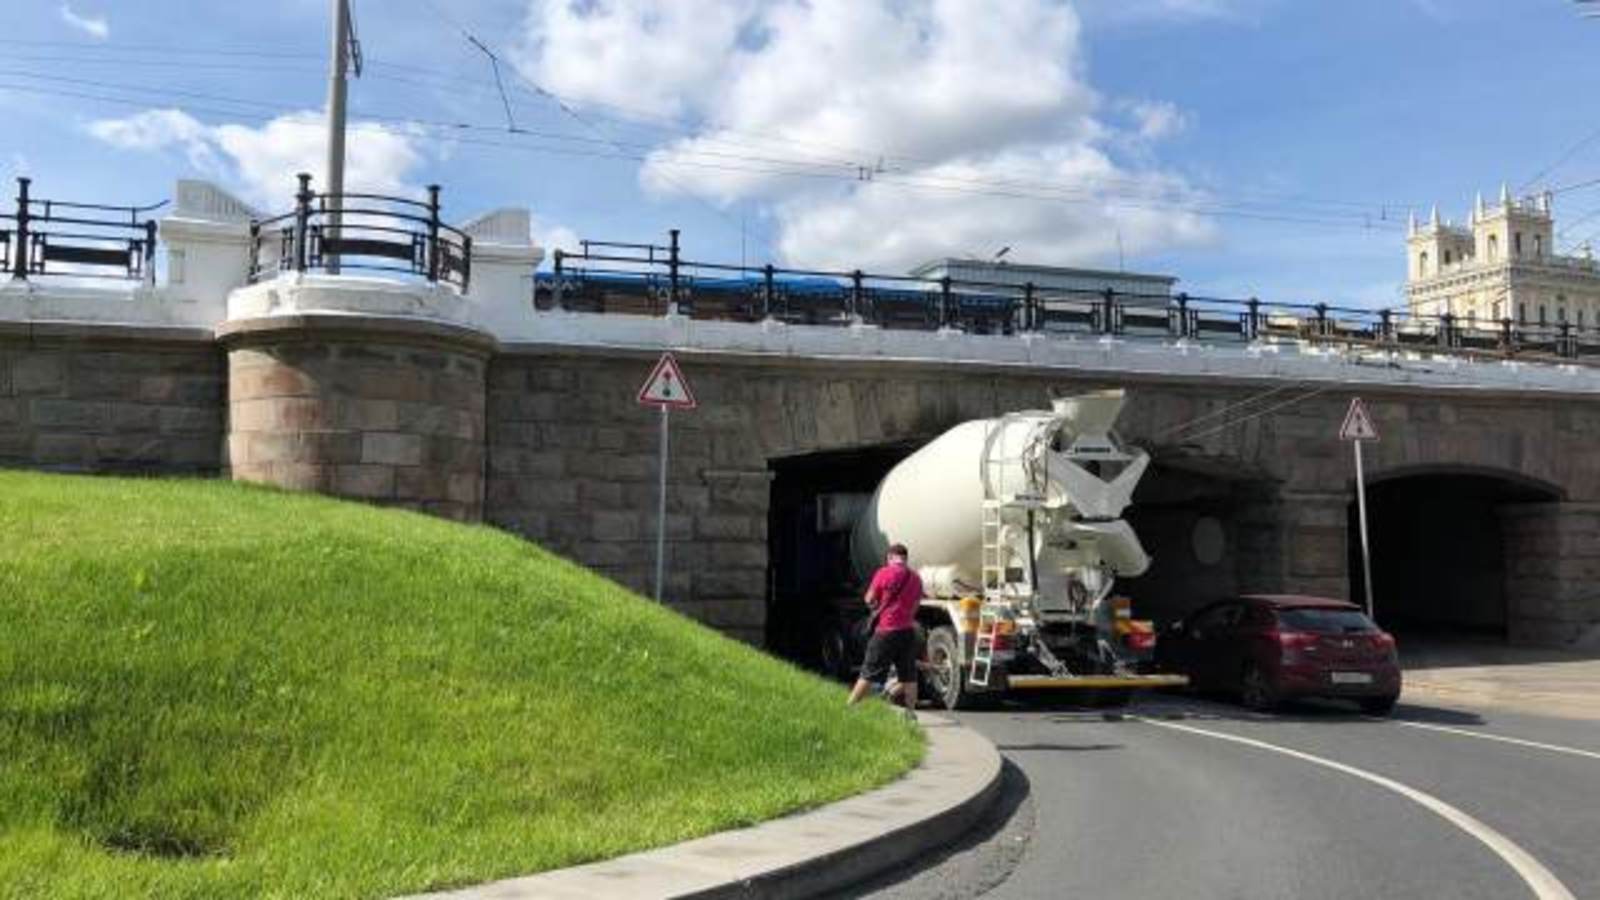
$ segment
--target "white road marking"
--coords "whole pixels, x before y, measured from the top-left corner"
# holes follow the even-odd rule
[[[1517,873],[1540,900],[1575,900],[1574,896],[1559,879],[1530,854],[1497,831],[1463,811],[1429,794],[1383,776],[1342,763],[1289,748],[1253,739],[1170,722],[1130,716],[1150,725],[1235,743],[1281,754],[1327,768],[1365,780],[1405,797],[1432,811],[1485,845]]]
[[[1393,724],[1487,740],[1495,741],[1560,753],[1600,760],[1600,752],[1586,750],[1560,745],[1546,743],[1446,726],[1390,718],[1374,720],[1389,722]]]

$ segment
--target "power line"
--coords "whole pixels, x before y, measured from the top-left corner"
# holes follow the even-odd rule
[[[1035,201],[1157,211],[1178,211],[1215,216],[1338,227],[1362,227],[1351,220],[1274,214],[1197,203],[1146,197],[1128,198],[1079,189],[1040,194],[969,186],[934,177],[900,177],[890,174],[875,178],[874,183],[900,187]],[[495,141],[465,137],[459,131],[490,130],[512,137],[525,137],[566,142],[587,142],[580,136],[505,130],[463,123],[444,123],[361,112],[372,124],[354,127],[390,132],[376,123],[385,121],[422,131],[445,131],[447,143],[503,148],[535,153],[645,162],[651,159],[647,154],[629,151],[627,146],[607,137],[599,140],[614,152],[532,144],[524,141]],[[281,117],[291,112],[267,103],[198,93],[119,85],[74,78],[72,82],[136,93],[190,95],[207,101],[275,110],[274,116],[190,105],[180,111],[296,126],[321,127],[318,123],[289,120]],[[746,165],[688,159],[654,160],[660,166],[760,174],[783,178],[854,180],[854,176],[844,172],[786,168],[783,163]],[[62,96],[146,108],[151,101],[76,90],[67,90],[4,82],[0,87],[50,96]],[[711,206],[724,219],[728,214]],[[47,76],[53,80],[63,80],[65,76]],[[690,199],[705,203],[691,194]]]
[[[1033,178],[975,178],[919,171],[902,165],[863,166],[858,160],[809,158],[795,159],[713,150],[715,146],[758,147],[763,143],[826,146],[789,137],[764,137],[756,143],[731,140],[725,134],[761,134],[720,128],[715,135],[698,134],[675,124],[645,124],[650,127],[681,134],[698,145],[695,149],[669,148],[671,153],[753,161],[793,167],[828,166],[851,170],[860,181],[862,171],[878,177],[891,172],[907,177],[940,183],[1083,194],[1086,187]],[[1347,200],[1319,199],[1292,194],[1270,193],[1247,189],[1234,189],[1229,192],[1234,202],[1208,201],[1214,205],[1257,209],[1249,216],[1274,221],[1293,221],[1321,217],[1316,224],[1329,224],[1330,219],[1342,216],[1350,221],[1338,223],[1368,227],[1375,223],[1398,222],[1398,211],[1406,205]],[[51,56],[13,57],[13,61],[45,61],[75,64],[129,64],[169,68],[256,71],[304,71],[309,77],[311,69],[234,62],[216,63],[164,59],[112,60]],[[528,80],[518,72],[518,78],[526,82],[533,96],[555,104],[562,112],[600,136],[605,144],[660,150],[657,146],[619,140],[576,111],[574,102]],[[1092,188],[1100,194],[1119,195],[1118,188],[1132,189],[1137,197],[1147,196],[1149,183],[1135,179],[1112,176],[1097,179]],[[422,67],[372,60],[373,66],[416,72],[442,80],[484,88],[483,82]],[[240,52],[188,48],[190,53],[201,56],[240,55],[287,59],[319,58],[312,54],[266,51]],[[64,42],[19,42],[32,45],[101,50],[105,47]],[[517,130],[503,82],[497,91],[513,130]],[[421,84],[420,80],[383,73],[372,73],[376,78]],[[883,158],[939,165],[937,161],[895,154]],[[182,49],[151,45],[132,49],[144,52],[164,52]],[[261,102],[219,98],[219,102],[264,106]],[[462,123],[447,123],[452,127],[498,130]],[[1325,206],[1365,211],[1361,213],[1316,209]],[[615,106],[633,116],[642,115],[637,111]],[[15,72],[18,77],[49,77]],[[150,94],[163,89],[135,88]],[[456,25],[469,40],[475,40],[468,32]],[[654,162],[658,165],[671,164],[658,157]],[[215,95],[188,94],[205,99]],[[177,96],[185,93],[166,88]],[[695,193],[678,186],[686,195]],[[499,55],[491,54],[491,59],[497,63]],[[391,121],[407,118],[390,116]],[[1274,214],[1259,210],[1278,210]],[[671,121],[658,118],[657,123]]]

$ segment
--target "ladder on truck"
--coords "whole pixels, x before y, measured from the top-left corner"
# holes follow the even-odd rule
[[[1008,569],[1008,549],[1004,539],[1007,526],[1020,524],[1013,521],[1017,512],[1038,509],[1043,504],[1045,486],[1039,430],[1031,428],[1021,440],[1013,434],[1018,428],[1006,426],[1019,422],[1019,417],[1006,416],[986,422],[980,475],[983,487],[980,515],[981,541],[981,575],[983,599],[967,683],[987,688],[992,676],[996,641],[1003,621],[1002,608],[1031,600],[1034,590],[1031,572],[1024,572],[1020,581],[1012,578]]]

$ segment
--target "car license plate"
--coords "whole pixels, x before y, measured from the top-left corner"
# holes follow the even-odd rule
[[[1336,672],[1330,673],[1331,683],[1336,684],[1357,684],[1364,685],[1373,683],[1373,677],[1370,673],[1360,672]]]

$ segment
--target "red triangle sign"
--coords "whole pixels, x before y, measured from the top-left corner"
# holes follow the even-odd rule
[[[685,409],[692,409],[698,406],[692,391],[673,355],[669,352],[662,355],[637,395],[639,404]]]
[[[1357,396],[1352,401],[1339,432],[1340,439],[1347,441],[1375,441],[1379,439],[1378,433],[1362,400]]]

